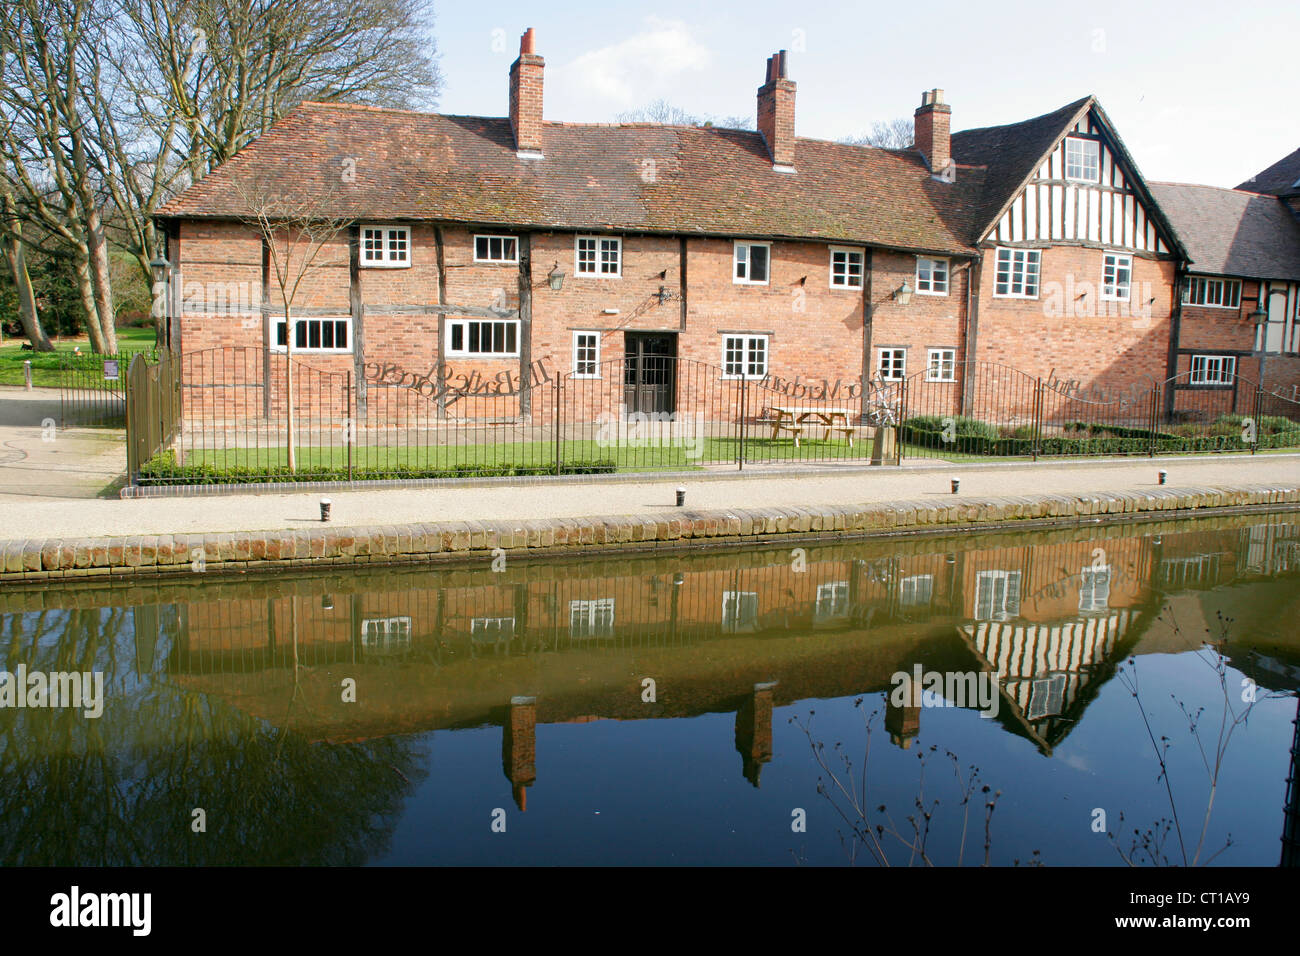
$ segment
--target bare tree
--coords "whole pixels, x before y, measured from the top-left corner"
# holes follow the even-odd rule
[[[351,222],[330,213],[331,196],[299,196],[278,185],[247,177],[234,183],[243,208],[240,219],[258,230],[269,262],[269,280],[277,301],[277,315],[267,308],[262,319],[268,324],[272,342],[276,340],[275,329],[282,317],[285,330],[286,417],[287,427],[287,464],[291,473],[297,469],[293,353],[298,336],[294,310],[304,281],[319,270],[340,265],[340,260],[328,252]]]
[[[886,149],[909,149],[913,147],[914,133],[914,124],[912,119],[907,117],[899,117],[889,121],[874,121],[867,133],[842,139],[841,142],[852,145],[860,145]]]
[[[11,189],[6,181],[0,181],[0,210],[3,214],[3,228],[0,232],[0,241],[3,245],[6,261],[13,279],[18,305],[20,320],[24,333],[35,350],[41,352],[53,351],[54,347],[40,323],[33,287],[26,260],[21,221],[17,215]]]
[[[662,125],[729,128],[734,129],[753,129],[754,121],[747,117],[737,116],[715,117],[710,114],[693,114],[674,105],[665,99],[660,98],[643,107],[617,114],[617,121],[621,123],[648,123]]]
[[[92,347],[99,353],[117,350],[111,287],[108,242],[103,223],[101,184],[94,165],[87,118],[80,93],[83,67],[93,68],[93,52],[108,20],[94,0],[11,0],[0,11],[0,158],[15,195],[15,217],[48,229],[62,239],[74,252],[78,285]],[[23,243],[23,236],[6,227],[9,241]]]

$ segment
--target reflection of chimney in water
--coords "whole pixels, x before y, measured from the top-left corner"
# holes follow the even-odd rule
[[[898,706],[892,703],[892,694],[886,694],[886,703],[885,727],[890,736],[891,743],[905,750],[909,750],[913,740],[919,733],[921,710],[920,706]]]
[[[509,716],[504,723],[502,752],[504,773],[511,784],[513,797],[520,810],[526,812],[526,788],[536,781],[535,754],[536,697],[516,696],[511,698]]]
[[[742,757],[743,775],[754,787],[758,787],[762,765],[772,760],[772,728],[773,692],[776,682],[754,684],[752,695],[746,697],[737,711],[735,727],[735,745]]]

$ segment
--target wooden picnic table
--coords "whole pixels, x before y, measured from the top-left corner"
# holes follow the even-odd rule
[[[774,414],[772,437],[776,440],[782,431],[788,431],[793,435],[795,447],[799,447],[800,436],[806,427],[819,427],[824,429],[824,440],[829,440],[832,431],[840,431],[846,435],[850,447],[853,447],[853,435],[855,428],[849,422],[849,416],[856,412],[846,408],[830,408],[812,409],[784,406],[771,406]]]

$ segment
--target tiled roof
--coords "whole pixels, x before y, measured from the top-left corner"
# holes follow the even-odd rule
[[[1192,271],[1213,274],[1272,279],[1300,279],[1300,223],[1276,196],[1199,185],[1151,183],[1150,188],[1188,252]]]
[[[1236,187],[1237,189],[1283,196],[1296,195],[1300,194],[1300,148],[1293,152]]]
[[[167,204],[160,217],[237,218],[247,210],[239,182],[254,183],[320,199],[322,211],[345,219],[438,220],[542,229],[584,229],[655,233],[818,239],[922,251],[971,254],[969,238],[979,227],[973,218],[984,183],[984,170],[969,170],[954,183],[936,182],[915,150],[885,150],[799,138],[794,174],[775,172],[762,137],[754,131],[649,125],[543,124],[544,160],[518,159],[507,119],[452,116],[363,107],[306,103],[227,162]],[[355,158],[355,183],[345,184],[342,176],[347,158]]]
[[[994,224],[1005,206],[1017,193],[1026,180],[1040,165],[1045,155],[1094,100],[1090,95],[1047,114],[1013,124],[962,131],[954,134],[951,141],[952,156],[957,163],[986,167],[987,173],[975,216],[979,223],[976,230],[981,234]]]

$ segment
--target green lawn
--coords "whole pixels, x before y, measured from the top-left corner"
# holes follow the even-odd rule
[[[392,446],[358,446],[353,449],[352,466],[358,470],[398,466],[444,468],[467,464],[490,465],[508,464],[543,465],[554,463],[555,445],[550,441],[412,447]],[[735,463],[739,448],[739,439],[707,437],[701,441],[698,454],[683,446],[637,448],[625,445],[603,446],[595,441],[565,441],[561,449],[564,462],[613,460],[620,471],[698,470],[703,464]],[[852,450],[844,441],[805,440],[797,450],[790,439],[746,438],[746,462],[843,459],[870,457],[870,443],[857,442]],[[186,453],[186,464],[209,465],[219,468],[263,468],[286,465],[286,449],[282,446],[256,448],[238,448],[195,451]],[[299,446],[296,459],[299,468],[346,468],[348,460],[346,447]]]
[[[21,346],[28,343],[26,338],[6,338],[0,349],[0,385],[24,385],[24,361],[32,360],[33,386],[57,388],[60,384],[59,373],[66,358],[76,347],[80,348],[88,367],[97,362],[98,358],[91,353],[89,341],[86,337],[60,339],[55,343],[56,351],[48,353],[24,351]],[[119,352],[136,352],[151,349],[155,343],[155,330],[147,327],[137,327],[117,329]],[[91,387],[91,376],[82,376],[87,380],[81,387]],[[123,366],[122,375],[127,370]]]

